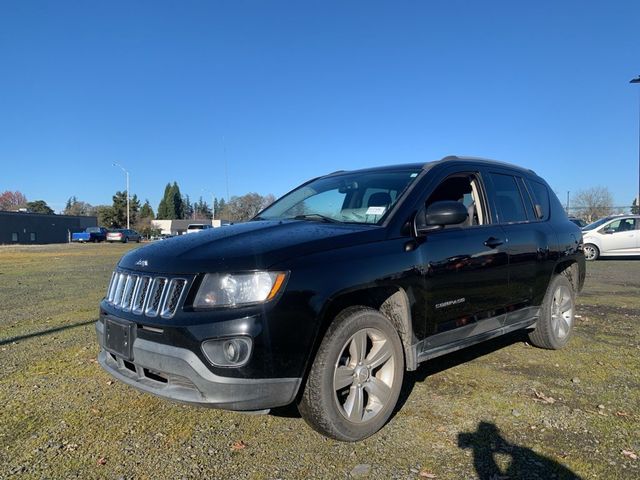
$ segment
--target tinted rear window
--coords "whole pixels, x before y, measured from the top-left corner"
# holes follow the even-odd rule
[[[537,181],[530,180],[528,181],[533,199],[535,205],[537,205],[536,209],[539,214],[539,218],[542,220],[545,220],[549,218],[550,205],[549,197],[549,193],[545,185]]]
[[[508,175],[492,173],[491,176],[495,192],[495,199],[498,210],[499,220],[500,223],[510,223],[527,221],[527,217],[520,191],[514,176]]]

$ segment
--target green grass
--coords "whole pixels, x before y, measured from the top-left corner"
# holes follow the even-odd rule
[[[438,479],[489,478],[497,472],[515,478],[608,478],[640,478],[640,461],[623,456],[622,449],[640,454],[640,325],[640,261],[600,261],[590,264],[584,295],[579,298],[577,329],[569,346],[561,351],[545,351],[530,346],[518,334],[431,361],[406,377],[402,406],[384,430],[357,445],[328,440],[310,430],[302,420],[292,415],[255,416],[172,404],[113,381],[95,362],[97,351],[93,323],[113,267],[130,245],[87,245],[0,248],[0,441],[0,478],[164,478],[345,478],[358,463],[371,465],[369,478],[417,478],[419,470],[436,474]],[[536,391],[554,399],[554,403],[537,402]],[[248,447],[233,451],[232,443],[242,440]]]

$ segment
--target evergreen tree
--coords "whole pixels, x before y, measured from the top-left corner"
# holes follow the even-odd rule
[[[75,196],[72,196],[67,200],[64,211],[63,213],[68,214],[67,212],[71,211],[72,207],[76,202],[77,204],[77,200]]]
[[[203,200],[202,195],[199,199],[199,201],[194,204],[194,215],[196,219],[212,219],[212,213],[207,203]]]
[[[51,214],[55,213],[47,204],[44,200],[37,200],[35,201],[27,202],[26,205],[27,210],[32,213]]]
[[[173,185],[171,187],[171,198],[173,209],[173,214],[172,219],[185,219],[185,212],[184,205],[178,184],[174,181]]]
[[[159,204],[158,208],[157,219],[170,219],[168,208],[168,200],[170,193],[171,188],[171,184],[168,182],[165,188],[164,195]]]
[[[116,228],[122,228],[126,227],[127,209],[126,192],[122,191],[117,191],[113,197],[112,212],[111,224]]]
[[[151,206],[148,199],[145,199],[145,202],[142,206],[139,213],[139,217],[140,219],[149,218],[154,218],[155,215]]]
[[[194,206],[191,204],[189,195],[188,194],[182,199],[183,203],[183,218],[187,218],[188,219],[193,218],[194,212]]]
[[[216,209],[215,210],[215,216],[218,218],[223,218],[227,219],[226,217],[226,213],[227,207],[226,209],[227,204],[224,198],[222,198],[218,200],[218,205]]]

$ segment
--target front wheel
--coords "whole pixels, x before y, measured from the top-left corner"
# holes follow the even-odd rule
[[[549,349],[559,349],[565,346],[572,334],[575,317],[575,294],[572,284],[565,275],[559,274],[552,278],[544,298],[535,330],[528,335],[532,344],[539,347]]]
[[[404,371],[404,355],[402,345],[396,329],[389,320],[377,310],[365,307],[351,307],[340,313],[331,324],[321,344],[308,377],[298,408],[302,416],[311,427],[322,434],[341,441],[358,441],[373,435],[386,423],[395,408],[401,389]]]
[[[584,253],[586,261],[592,261],[597,260],[600,254],[600,252],[597,246],[592,244],[585,244],[583,248]]]

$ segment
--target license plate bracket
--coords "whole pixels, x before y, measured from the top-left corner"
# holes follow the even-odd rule
[[[133,345],[135,338],[135,323],[123,321],[118,321],[107,318],[105,320],[105,348],[110,352],[124,358],[125,360],[132,361]]]

